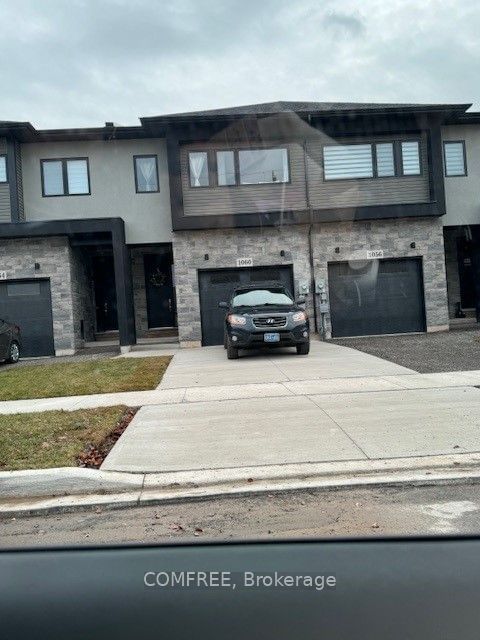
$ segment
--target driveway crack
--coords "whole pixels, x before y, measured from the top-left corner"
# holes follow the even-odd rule
[[[304,396],[307,398],[328,417],[342,432],[352,443],[365,457],[367,459],[371,459],[364,450],[350,435],[335,419],[332,415],[330,415],[328,411],[321,406],[310,396]]]

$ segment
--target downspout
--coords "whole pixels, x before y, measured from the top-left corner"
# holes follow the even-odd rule
[[[314,260],[313,249],[312,230],[313,232],[313,211],[311,206],[310,193],[309,177],[307,155],[307,139],[304,139],[303,144],[304,167],[305,181],[306,190],[305,188],[306,201],[309,217],[308,244],[310,271],[310,287],[312,295],[314,318],[314,327],[315,333],[318,333],[318,326],[317,309],[315,289]],[[309,113],[308,120],[309,126],[311,121],[311,117]]]

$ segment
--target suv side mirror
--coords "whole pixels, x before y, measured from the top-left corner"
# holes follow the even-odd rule
[[[223,301],[218,303],[218,307],[224,309],[228,309],[228,303]]]

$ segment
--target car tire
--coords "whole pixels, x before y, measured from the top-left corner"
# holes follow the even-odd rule
[[[14,341],[13,340],[10,346],[9,355],[10,356],[6,359],[8,363],[14,364],[18,362],[20,357],[20,351],[18,342]]]
[[[305,342],[307,343],[303,343],[296,346],[296,350],[298,355],[306,355],[309,353],[310,347],[310,342]]]
[[[228,341],[227,346],[227,358],[231,360],[232,359],[238,359],[239,357],[239,352],[238,348],[233,346]]]

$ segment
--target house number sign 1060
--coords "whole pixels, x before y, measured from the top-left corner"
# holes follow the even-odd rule
[[[236,266],[239,267],[252,267],[253,265],[253,258],[249,257],[243,257],[241,258],[237,258],[236,262]]]

